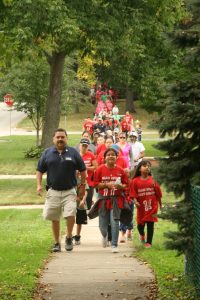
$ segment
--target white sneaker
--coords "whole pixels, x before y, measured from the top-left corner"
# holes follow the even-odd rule
[[[102,247],[105,248],[107,247],[107,235],[106,237],[102,237]]]
[[[112,253],[118,253],[119,251],[118,247],[116,246],[112,246]]]

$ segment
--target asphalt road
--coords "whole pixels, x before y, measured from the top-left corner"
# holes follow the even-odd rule
[[[12,134],[15,129],[16,125],[24,118],[26,117],[25,113],[21,112],[19,112],[11,108],[11,111],[10,109],[5,103],[1,102],[0,105],[0,135],[2,136],[6,136]]]

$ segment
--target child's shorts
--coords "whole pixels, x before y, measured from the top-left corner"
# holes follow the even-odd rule
[[[76,216],[76,224],[87,224],[87,214],[86,210],[82,209],[77,209]]]

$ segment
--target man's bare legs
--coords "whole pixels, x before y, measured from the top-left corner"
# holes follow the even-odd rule
[[[55,243],[60,243],[60,221],[58,220],[53,220],[52,223],[52,230]]]
[[[72,233],[75,222],[75,216],[69,216],[68,218],[67,216],[66,227],[66,235],[69,239],[70,238],[72,237]]]
[[[73,249],[73,243],[72,234],[73,228],[75,221],[75,216],[69,216],[68,218],[67,216],[66,227],[66,232],[65,247],[66,251],[72,251]]]
[[[52,249],[53,252],[59,252],[61,251],[60,238],[60,221],[58,220],[53,220],[52,223],[52,231],[55,243]]]

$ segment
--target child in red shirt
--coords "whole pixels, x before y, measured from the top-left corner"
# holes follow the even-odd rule
[[[126,188],[128,181],[127,175],[124,170],[116,165],[117,155],[117,151],[109,147],[104,154],[105,163],[97,168],[94,175],[94,186],[98,188],[99,209],[99,226],[102,236],[102,246],[105,247],[107,246],[107,231],[109,223],[111,224],[112,240],[111,242],[112,246],[112,252],[117,254],[118,250],[119,222],[119,215],[117,218],[116,216],[124,206],[124,202],[125,200],[123,192]]]
[[[134,202],[137,208],[137,226],[140,236],[140,241],[145,243],[145,249],[146,248],[150,248],[152,245],[153,236],[154,232],[154,222],[158,222],[157,216],[158,208],[158,204],[162,207],[161,199],[162,197],[162,193],[160,187],[156,181],[152,178],[150,169],[151,165],[149,161],[143,160],[138,164],[134,178],[130,181],[130,198],[134,198]],[[145,241],[145,235],[144,231],[145,227],[145,223],[147,226],[147,235],[146,244]]]

